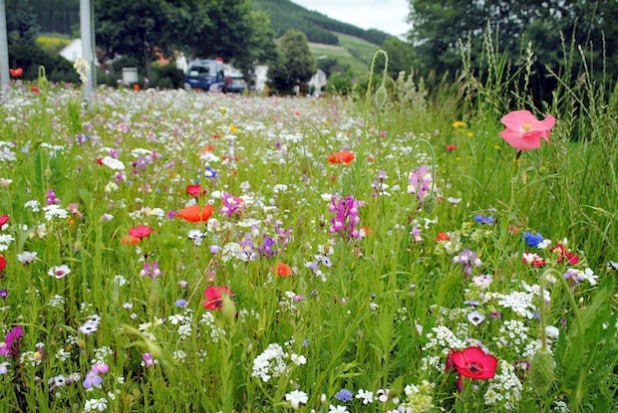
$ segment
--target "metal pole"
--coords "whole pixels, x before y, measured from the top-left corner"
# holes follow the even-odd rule
[[[5,10],[5,0],[0,0],[0,94],[2,94],[4,87],[10,82],[9,71],[8,44],[7,33],[6,17]]]
[[[84,96],[86,100],[90,100],[92,95],[92,91],[95,84],[95,59],[94,46],[95,42],[94,27],[94,17],[92,0],[80,0],[80,32],[82,44],[82,58],[88,63],[90,70],[88,76],[88,80],[83,86]]]

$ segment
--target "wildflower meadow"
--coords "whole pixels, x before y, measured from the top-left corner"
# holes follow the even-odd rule
[[[618,268],[618,88],[603,97],[596,88],[558,91],[552,105],[537,107],[522,96],[501,96],[499,84],[475,83],[476,100],[448,89],[430,97],[413,77],[403,77],[358,97],[299,98],[242,96],[190,92],[100,88],[85,102],[80,88],[41,81],[30,85],[17,81],[4,89],[0,132],[0,411],[75,412],[509,412],[608,412],[616,409],[618,347],[615,282]]]

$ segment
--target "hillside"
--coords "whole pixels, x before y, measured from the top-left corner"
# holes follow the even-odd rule
[[[383,42],[391,36],[386,33],[374,29],[365,30],[353,25],[335,20],[315,11],[311,11],[288,0],[251,0],[255,9],[265,11],[271,19],[271,25],[277,37],[282,36],[288,29],[295,29],[305,33],[309,41],[310,50],[316,59],[330,58],[335,59],[342,65],[348,65],[356,77],[361,76],[368,72],[371,60],[373,55]]]
[[[266,11],[271,19],[271,24],[277,37],[282,36],[288,29],[295,29],[304,32],[310,42],[337,45],[339,44],[339,38],[334,32],[356,37],[370,43],[377,45],[383,44],[385,40],[392,36],[388,34],[374,29],[366,30],[353,25],[335,20],[315,11],[311,11],[288,0],[252,0],[254,9]]]

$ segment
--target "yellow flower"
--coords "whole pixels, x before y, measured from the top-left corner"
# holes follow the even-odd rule
[[[457,129],[462,128],[466,128],[467,126],[467,124],[465,122],[461,121],[456,121],[452,123],[452,126]]]
[[[230,125],[229,128],[230,133],[233,133],[234,134],[238,132],[238,130],[234,125]]]

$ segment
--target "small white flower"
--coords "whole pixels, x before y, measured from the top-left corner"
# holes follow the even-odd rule
[[[85,402],[84,409],[86,412],[97,411],[102,411],[106,410],[107,406],[107,399],[103,398],[99,398],[101,399],[90,399]]]
[[[49,276],[53,276],[57,279],[59,279],[63,278],[71,272],[68,266],[66,265],[62,265],[58,266],[55,266],[49,269],[48,274]]]
[[[125,170],[125,166],[120,160],[107,156],[102,159],[102,164],[114,170]]]
[[[546,334],[548,338],[554,339],[559,337],[559,329],[554,326],[546,326],[545,331]]]
[[[468,321],[474,325],[477,326],[483,322],[485,318],[485,315],[481,313],[476,310],[475,310],[471,312],[467,315],[467,317]]]
[[[306,404],[308,400],[308,396],[305,392],[297,390],[287,393],[285,396],[286,401],[290,402],[290,403],[293,409],[298,409],[300,404]]]
[[[36,258],[37,256],[37,252],[33,252],[25,251],[22,253],[17,255],[17,260],[23,264],[29,264],[33,262]]]

